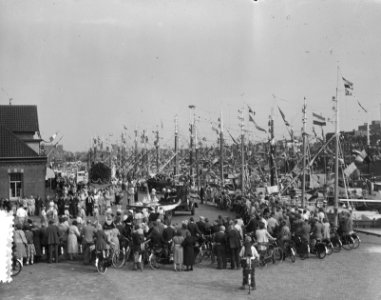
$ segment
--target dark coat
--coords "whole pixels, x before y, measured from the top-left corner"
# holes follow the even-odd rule
[[[49,225],[47,228],[45,233],[47,238],[47,244],[50,245],[59,244],[60,242],[59,231],[57,226],[55,225]]]
[[[168,227],[164,229],[162,237],[164,242],[168,242],[169,241],[175,236],[175,231],[176,233],[175,229],[170,226],[168,226]]]
[[[197,225],[199,229],[202,234],[208,234],[210,233],[206,231],[206,223],[202,221],[200,221],[195,224]]]
[[[227,234],[228,244],[228,246],[232,249],[241,248],[240,237],[240,236],[239,232],[235,229],[230,229]]]
[[[36,256],[41,256],[42,254],[42,247],[41,242],[43,238],[43,236],[42,231],[38,228],[34,228],[33,231],[33,243],[35,248],[36,254]]]
[[[184,265],[189,266],[193,266],[195,258],[195,253],[194,249],[195,243],[195,239],[193,236],[189,236],[185,238],[185,239],[182,243],[184,254]]]
[[[142,252],[141,247],[141,245],[144,241],[144,235],[142,235],[137,232],[133,232],[132,235],[132,241],[133,245],[132,248],[133,252]]]
[[[202,233],[199,229],[197,225],[198,224],[196,224],[192,222],[191,221],[188,225],[188,229],[193,237],[195,237],[197,235],[201,235]]]
[[[300,235],[304,240],[309,242],[310,238],[311,226],[306,222],[304,222],[302,226],[300,231]]]
[[[107,237],[104,231],[100,229],[98,230],[97,230],[95,234],[96,242],[95,244],[97,252],[98,251],[102,251],[107,249]]]

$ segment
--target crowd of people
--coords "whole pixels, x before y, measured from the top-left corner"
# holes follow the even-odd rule
[[[217,262],[217,269],[243,269],[242,289],[247,283],[247,268],[243,258],[258,259],[261,252],[265,251],[261,246],[251,247],[255,241],[259,245],[265,245],[271,240],[277,240],[281,247],[294,236],[299,236],[303,241],[331,239],[331,227],[325,206],[312,211],[298,208],[290,202],[283,201],[278,197],[266,196],[260,192],[258,196],[238,197],[234,200],[233,208],[236,213],[236,218],[224,217],[220,216],[212,222],[201,216],[196,222],[193,216],[179,224],[173,224],[170,217],[158,206],[132,210],[130,204],[123,211],[121,201],[111,201],[111,188],[105,190],[69,192],[55,199],[47,199],[47,206],[39,199],[33,203],[41,203],[34,211],[25,200],[16,210],[14,242],[16,257],[24,260],[25,265],[43,261],[57,263],[64,260],[82,260],[84,264],[94,263],[94,253],[107,257],[111,251],[118,252],[128,243],[132,250],[131,258],[134,270],[144,270],[146,244],[148,240],[154,249],[164,248],[168,255],[172,254],[171,262],[175,271],[193,271],[195,260],[199,250],[197,246],[208,238],[212,243]],[[350,234],[353,230],[353,222],[350,211],[340,214],[340,228],[344,234]],[[252,275],[251,287],[255,289],[254,266],[249,269]],[[149,201],[157,201],[155,190]],[[114,195],[122,192],[121,190],[113,189]]]

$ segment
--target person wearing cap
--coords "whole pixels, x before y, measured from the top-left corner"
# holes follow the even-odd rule
[[[45,232],[46,236],[46,241],[48,248],[48,263],[52,263],[54,258],[55,263],[58,263],[58,246],[60,242],[59,235],[58,227],[55,225],[53,220],[49,220],[48,225]]]
[[[200,215],[199,220],[196,224],[202,234],[209,234],[206,232],[206,228],[205,219],[202,215],[201,217]]]
[[[234,222],[230,220],[229,225],[229,227],[227,233],[227,242],[229,249],[231,265],[231,269],[238,269],[240,268],[239,259],[239,253],[241,245],[240,239],[240,235],[238,231],[234,226]]]
[[[134,264],[133,269],[135,270],[139,269],[143,272],[144,264],[142,261],[142,257],[144,253],[145,249],[144,248],[144,234],[143,230],[139,224],[135,225],[135,229],[132,234],[132,248],[134,260]]]
[[[91,220],[87,220],[85,226],[83,227],[81,232],[83,249],[83,263],[86,265],[90,264],[90,259],[91,255],[90,248],[94,243],[95,232],[96,230]]]
[[[227,264],[226,257],[226,243],[227,239],[224,226],[220,226],[218,232],[215,233],[214,236],[213,240],[214,244],[214,248],[213,250],[216,255],[217,259],[217,269],[226,269]]]
[[[190,217],[188,224],[188,229],[193,237],[198,237],[202,235],[202,233],[197,225],[194,221],[194,218],[192,217]]]
[[[153,188],[151,191],[151,196],[150,194],[151,201],[157,203],[155,202],[159,202],[159,198],[158,200],[156,193],[156,189]]]
[[[239,288],[244,290],[246,285],[248,285],[248,275],[250,271],[251,276],[251,280],[250,285],[251,285],[251,289],[255,290],[256,288],[255,273],[255,262],[254,264],[255,259],[259,259],[260,256],[255,247],[253,246],[251,237],[246,235],[245,240],[245,241],[242,247],[241,247],[239,255],[240,255],[242,267],[243,267],[243,277],[242,286]],[[249,262],[251,266],[250,270],[248,269],[249,265]]]

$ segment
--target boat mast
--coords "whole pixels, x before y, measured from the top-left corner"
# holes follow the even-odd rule
[[[240,122],[241,132],[241,193],[243,197],[245,195],[244,178],[244,166],[245,162],[244,155],[244,116],[243,111],[244,113],[244,108],[242,108],[241,113],[241,119],[240,117],[241,123]]]
[[[302,194],[301,205],[304,209],[305,205],[305,194],[306,174],[305,173],[306,169],[306,123],[307,119],[306,112],[306,99],[304,96],[303,115],[303,130],[302,134],[303,142],[303,167],[302,186]]]
[[[195,106],[193,105],[189,105],[190,113],[190,155],[189,162],[190,168],[189,172],[190,178],[190,186],[194,185],[193,184],[193,146],[194,140],[193,142],[194,132],[194,117],[195,111],[194,113]]]
[[[339,71],[339,66],[337,66],[337,78],[336,95],[334,99],[335,103],[336,103],[335,108],[335,138],[336,136],[335,143],[335,178],[334,199],[334,224],[337,228],[338,224],[338,218],[339,186],[338,184],[339,180],[339,157],[338,159],[339,153],[339,104],[338,93]]]
[[[273,108],[269,117],[269,121],[268,126],[269,124],[270,138],[270,158],[269,162],[270,168],[270,185],[273,186],[275,185],[276,174],[275,157],[275,149],[274,130],[274,125],[273,112]]]
[[[176,178],[177,173],[177,169],[178,169],[177,165],[178,159],[177,161],[178,144],[178,118],[176,114],[175,119],[175,133],[174,150],[175,154],[174,161],[174,178]]]
[[[221,187],[221,191],[223,190],[224,186],[224,171],[223,167],[224,163],[224,146],[223,127],[223,121],[222,110],[220,113],[220,120],[219,124],[220,130],[220,171]]]
[[[135,142],[134,153],[134,159],[135,157],[134,166],[134,176],[137,176],[138,160],[138,131],[136,126],[135,125],[134,135],[135,133],[135,137],[134,144]]]

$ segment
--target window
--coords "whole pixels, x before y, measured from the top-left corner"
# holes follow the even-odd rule
[[[18,198],[22,197],[22,182],[23,174],[21,173],[11,173],[9,174],[10,178],[9,180],[10,184],[10,199]]]

